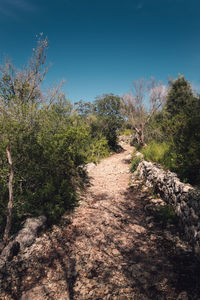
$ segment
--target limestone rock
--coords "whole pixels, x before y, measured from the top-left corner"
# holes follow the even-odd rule
[[[0,256],[0,267],[2,267],[7,260],[10,261],[19,253],[20,249],[23,249],[32,245],[36,238],[38,231],[43,228],[46,221],[46,217],[44,216],[39,216],[41,217],[33,218],[28,218],[25,223],[23,227],[18,233],[9,243],[3,250]]]
[[[88,163],[85,167],[87,172],[88,172],[94,168],[96,166],[95,163],[91,162],[92,163]]]
[[[146,206],[145,204],[145,209],[148,213],[153,214],[161,208],[165,203],[169,204],[173,207],[179,218],[181,225],[185,232],[185,236],[195,249],[195,247],[199,239],[196,228],[195,231],[193,227],[200,228],[200,193],[191,186],[192,185],[182,183],[179,179],[176,174],[169,171],[164,171],[159,165],[148,162],[143,160],[138,166],[137,170],[135,172],[139,175],[140,179],[145,180],[145,185],[143,189],[144,192],[146,187],[153,187],[157,194],[159,193],[164,201],[163,203],[158,201],[151,201]]]

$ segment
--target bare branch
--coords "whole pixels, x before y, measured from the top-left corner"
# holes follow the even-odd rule
[[[6,244],[7,243],[11,227],[12,214],[13,202],[13,183],[14,173],[12,159],[11,154],[8,146],[6,149],[6,151],[8,162],[10,166],[10,172],[8,186],[9,191],[9,195],[8,208],[6,225],[4,233],[3,240]]]
[[[48,108],[49,108],[59,94],[60,91],[65,82],[65,80],[62,80],[60,84],[56,87],[55,88],[50,90],[49,92],[48,90],[48,97],[47,95],[48,103]]]
[[[167,93],[167,89],[162,84],[162,82],[157,83],[153,77],[150,82],[146,82],[143,78],[133,82],[132,89],[132,93],[125,94],[123,97],[122,106],[122,110],[126,116],[129,120],[133,129],[135,130],[138,140],[140,144],[144,145],[144,131],[146,126],[150,121],[153,116],[161,107],[165,101]]]

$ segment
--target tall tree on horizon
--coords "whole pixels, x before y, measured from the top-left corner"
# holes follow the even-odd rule
[[[100,121],[103,134],[105,135],[108,141],[108,144],[112,150],[116,150],[118,145],[117,144],[117,133],[119,129],[120,129],[122,125],[123,119],[120,109],[121,103],[121,99],[119,96],[112,94],[105,94],[100,97],[97,97],[95,102],[94,103],[94,108],[95,114],[99,117],[99,121]]]

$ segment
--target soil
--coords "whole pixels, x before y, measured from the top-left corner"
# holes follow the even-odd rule
[[[12,282],[9,287],[1,288],[1,299],[42,300],[50,299],[61,300],[111,299],[116,300],[171,299],[200,299],[199,282],[198,274],[199,266],[192,254],[190,247],[180,239],[180,235],[173,225],[162,226],[154,221],[153,217],[145,208],[152,198],[148,190],[138,178],[130,173],[130,154],[134,148],[124,143],[122,152],[111,156],[101,161],[98,165],[88,168],[89,181],[87,189],[81,195],[80,204],[71,215],[64,216],[61,223],[39,237],[36,241],[21,257],[26,263],[18,266],[18,271],[13,270],[5,279]],[[16,257],[14,262],[20,264],[20,257]]]

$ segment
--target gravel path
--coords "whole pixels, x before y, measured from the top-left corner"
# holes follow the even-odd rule
[[[131,184],[130,166],[128,160],[132,147],[123,144],[125,151],[105,159],[98,165],[89,170],[90,185],[80,200],[80,205],[70,217],[66,216],[65,222],[70,224],[59,226],[54,226],[52,231],[44,234],[23,255],[23,259],[30,259],[25,267],[21,266],[21,275],[19,280],[14,280],[9,291],[2,295],[2,299],[43,300],[47,299],[62,300],[111,299],[116,300],[135,299],[139,300],[148,299],[175,299],[184,300],[197,298],[188,296],[190,292],[189,282],[194,279],[181,264],[185,263],[185,257],[178,256],[177,251],[178,236],[173,236],[169,230],[164,231],[156,226],[152,221],[152,217],[147,214],[144,208],[150,198],[147,192],[142,186],[140,181],[136,179]],[[180,250],[185,247],[180,243]],[[176,238],[176,245],[173,243]]]

